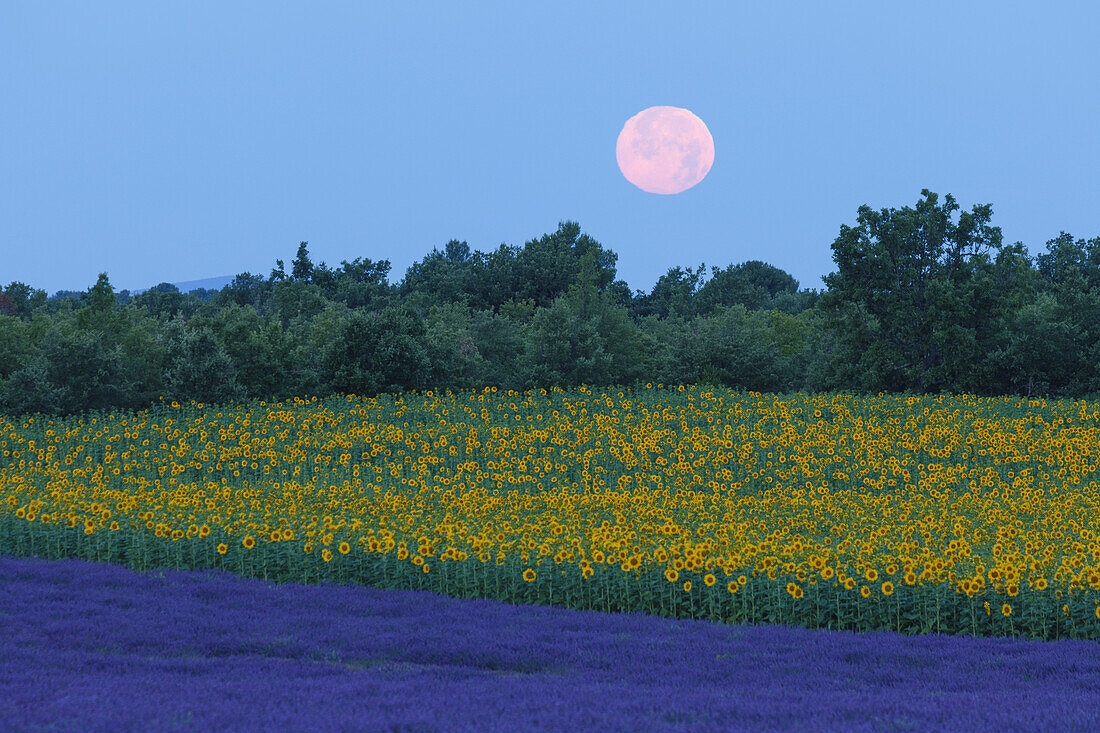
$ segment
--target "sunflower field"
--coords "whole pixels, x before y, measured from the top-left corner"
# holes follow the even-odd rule
[[[815,628],[1027,637],[1100,639],[1100,405],[1083,402],[936,396],[766,395],[699,386],[643,389],[409,394],[248,403],[220,408],[162,403],[138,414],[92,413],[66,418],[0,419],[0,554],[94,560],[145,570],[217,568],[274,582],[336,583],[428,590],[451,596],[740,623],[779,623]]]

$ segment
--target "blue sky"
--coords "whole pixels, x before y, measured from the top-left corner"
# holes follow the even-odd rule
[[[241,2],[123,3],[105,1],[0,3],[0,285],[17,280],[48,291],[89,289],[104,270],[117,290],[252,271],[267,276],[278,257],[290,263],[301,240],[308,240],[313,262],[389,258],[395,283],[410,264],[455,237],[485,252],[537,238],[569,219],[618,256],[618,277],[647,292],[669,268],[763,260],[792,273],[803,288],[822,288],[821,276],[835,270],[830,245],[863,203],[876,209],[916,205],[922,188],[955,196],[964,211],[989,202],[1006,244],[1021,240],[1033,257],[1062,230],[1084,239],[1100,235],[1100,43],[1100,6],[1093,3],[930,2],[914,3],[597,2],[245,3]],[[679,195],[649,194],[631,185],[617,168],[614,145],[626,119],[657,104],[687,108],[708,124],[716,156],[707,179]]]

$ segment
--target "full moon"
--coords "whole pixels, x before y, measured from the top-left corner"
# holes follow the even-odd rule
[[[655,106],[644,110],[628,119],[618,137],[616,148],[616,157],[621,172],[630,183],[646,192],[660,194],[676,194],[695,186],[707,175],[714,161],[714,148],[712,136],[703,121],[686,109],[669,106]]]

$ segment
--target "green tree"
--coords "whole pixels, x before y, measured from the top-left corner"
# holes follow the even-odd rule
[[[13,316],[0,316],[0,380],[4,379],[24,365],[36,351],[30,325]]]
[[[132,298],[132,304],[136,307],[144,307],[151,316],[164,320],[168,320],[184,312],[186,298],[174,284],[163,282]]]
[[[47,373],[52,392],[56,393],[59,410],[64,414],[103,409],[128,404],[131,386],[126,379],[127,370],[122,349],[118,343],[109,343],[94,332],[83,330],[70,331],[59,323],[38,344],[40,353],[48,366]]]
[[[117,310],[117,304],[115,295],[106,273],[100,273],[96,283],[89,291],[90,305],[78,311],[77,316],[78,326],[83,329],[109,329],[113,324]]]
[[[309,257],[308,250],[308,242],[300,242],[296,257],[292,262],[292,270],[291,277],[295,280],[303,282],[310,282],[314,271],[314,266]]]
[[[1044,291],[1054,294],[1057,304],[1054,318],[1065,325],[1072,338],[1065,351],[1048,354],[1047,359],[1062,359],[1069,371],[1065,386],[1059,385],[1058,392],[1066,396],[1083,396],[1100,392],[1100,237],[1074,242],[1071,235],[1061,231],[1060,236],[1047,242],[1048,251],[1037,256],[1039,277]]]
[[[712,278],[700,288],[696,297],[695,313],[711,315],[719,308],[740,305],[751,311],[768,309],[776,299],[790,299],[797,291],[798,283],[792,276],[780,269],[757,260],[752,260],[721,270],[712,266]]]
[[[36,309],[45,305],[47,300],[46,292],[42,290],[36,290],[21,282],[13,281],[2,291],[7,306],[0,313],[1,314],[25,320],[30,319]]]
[[[373,397],[382,392],[397,392],[407,390],[422,389],[426,386],[431,365],[426,345],[424,324],[420,317],[403,309],[389,307],[378,313],[353,313],[327,350],[323,360],[324,375],[331,387],[339,393]]]
[[[212,325],[204,320],[195,319],[185,324],[180,318],[168,323],[165,330],[169,340],[168,346],[167,397],[183,402],[193,400],[206,404],[227,404],[244,398],[245,391],[238,382],[237,371],[233,361],[215,335]]]
[[[284,389],[292,375],[292,342],[278,319],[272,316],[262,316],[250,305],[243,307],[230,303],[213,316],[213,326],[218,342],[223,345],[235,368],[239,384],[247,399],[269,399],[282,396]]]
[[[468,244],[451,239],[446,246],[446,251],[442,252],[434,248],[430,254],[421,261],[410,266],[400,287],[400,294],[406,298],[415,293],[423,294],[424,298],[418,301],[418,306],[426,312],[432,306],[454,303],[468,303],[471,299],[471,294],[466,290],[471,270]]]
[[[832,246],[838,271],[823,278],[829,289],[818,302],[818,307],[829,316],[827,325],[841,329],[837,359],[880,379],[891,392],[911,388],[924,392],[958,389],[957,376],[990,342],[996,330],[989,306],[996,296],[988,291],[991,279],[975,279],[975,271],[988,264],[988,259],[972,262],[982,247],[1001,248],[1000,228],[988,226],[992,205],[975,206],[972,213],[962,212],[958,226],[950,221],[951,212],[959,208],[949,193],[944,206],[937,206],[937,195],[923,188],[916,209],[873,211],[866,205],[860,207],[856,229],[844,225]]]
[[[669,269],[667,273],[659,278],[651,293],[646,295],[639,291],[638,296],[632,303],[631,311],[634,318],[643,318],[649,315],[655,315],[662,320],[676,314],[690,320],[696,314],[697,304],[695,297],[700,285],[705,265],[701,263],[697,271],[683,270],[679,266]]]
[[[223,288],[219,293],[215,301],[219,307],[223,307],[229,303],[234,303],[241,306],[251,305],[258,311],[261,307],[265,291],[267,290],[265,281],[261,275],[255,275],[248,272],[244,272],[236,275],[231,283]]]
[[[468,307],[459,302],[432,306],[425,321],[427,350],[431,365],[430,383],[433,388],[459,390],[476,387],[475,375],[483,359],[471,334],[471,313]]]
[[[0,412],[13,417],[38,413],[53,415],[62,414],[63,395],[50,378],[49,367],[44,357],[39,356],[8,376],[7,380],[0,380]]]
[[[654,362],[652,369],[646,376],[646,381],[654,384],[677,385],[690,385],[701,381],[705,356],[702,343],[697,330],[704,319],[698,318],[688,321],[677,314],[661,320],[655,315],[650,315],[639,321],[639,327],[653,340],[654,346],[650,352]]]
[[[996,394],[1018,394],[1029,398],[1054,397],[1072,379],[1074,364],[1064,357],[1075,348],[1072,324],[1061,320],[1059,304],[1053,294],[1045,292],[1039,294],[1034,302],[1028,304],[1015,313],[1009,328],[1002,332],[1000,343],[990,351],[986,358],[987,374],[997,387]]]
[[[292,279],[275,283],[272,287],[272,300],[274,312],[279,318],[284,326],[288,325],[292,319],[299,318],[310,319],[325,309],[327,301],[320,287],[312,283]]]
[[[791,391],[793,368],[767,327],[767,313],[759,316],[749,314],[742,305],[722,309],[713,317],[704,319],[698,328],[704,356],[702,376],[712,383],[761,392],[778,392]]]
[[[470,365],[473,386],[496,386],[503,389],[521,389],[524,384],[520,361],[525,349],[525,323],[533,317],[534,309],[529,300],[530,312],[525,319],[516,319],[487,310],[475,311],[471,317],[469,332],[473,345],[480,359]],[[469,345],[462,345],[464,349],[469,353]],[[509,302],[517,308],[522,306]]]
[[[608,293],[598,291],[598,283],[602,281],[601,270],[594,252],[590,251],[582,258],[581,270],[574,284],[548,308],[538,309],[531,323],[523,363],[528,382],[541,387],[560,386],[629,384],[642,380],[656,362],[652,354],[657,341],[637,328],[622,305],[615,304]]]

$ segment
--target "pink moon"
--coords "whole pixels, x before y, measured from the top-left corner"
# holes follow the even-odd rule
[[[686,109],[669,106],[655,106],[644,110],[627,120],[617,139],[616,156],[620,171],[630,183],[646,192],[660,194],[676,194],[695,186],[707,175],[714,161],[714,148],[712,136],[703,121]]]

